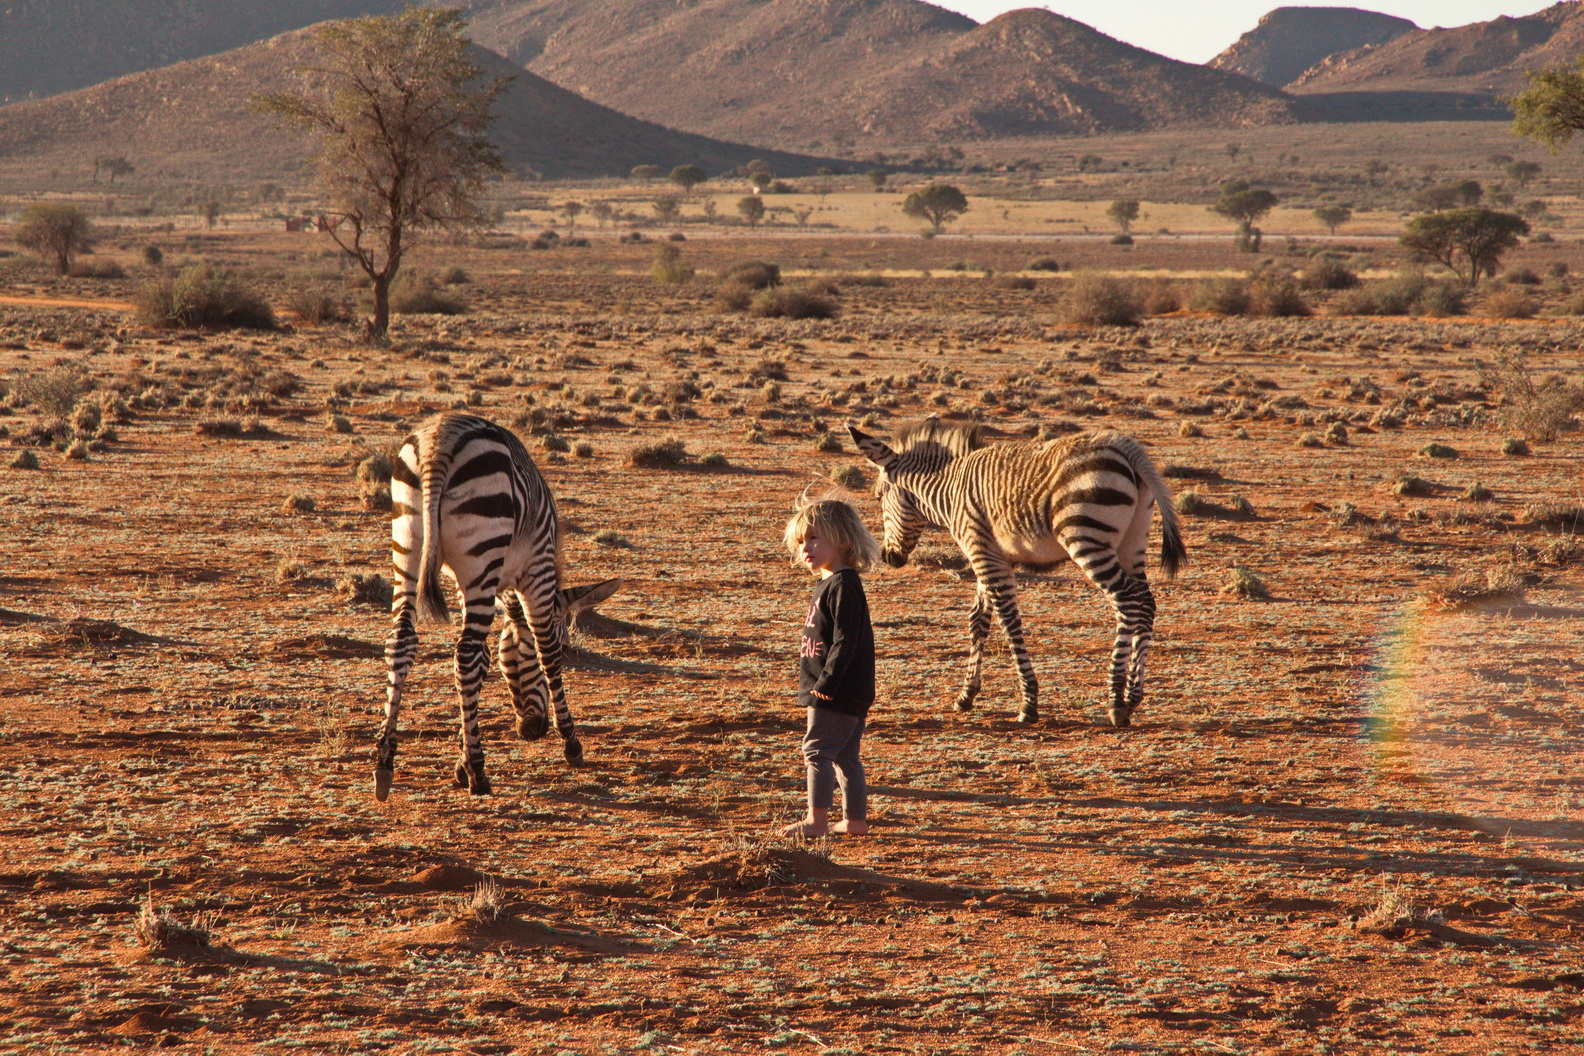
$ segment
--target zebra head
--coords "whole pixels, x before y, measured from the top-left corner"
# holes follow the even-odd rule
[[[934,522],[921,508],[916,492],[901,479],[901,456],[884,443],[849,425],[849,432],[860,452],[880,470],[876,481],[875,494],[881,505],[883,520],[882,558],[891,568],[903,567],[916,546],[923,529],[933,526]]]

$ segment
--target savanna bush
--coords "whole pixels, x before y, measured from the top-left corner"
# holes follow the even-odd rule
[[[1195,284],[1189,299],[1189,305],[1192,310],[1231,316],[1248,315],[1252,305],[1252,297],[1249,284],[1246,280],[1222,277],[1202,280]]]
[[[1496,319],[1524,319],[1533,318],[1538,311],[1538,304],[1522,290],[1514,287],[1505,287],[1491,291],[1484,299],[1483,306],[1484,314]]]
[[[1144,311],[1143,301],[1133,282],[1112,276],[1091,272],[1084,272],[1075,276],[1058,310],[1063,323],[1078,325],[1137,325]]]
[[[661,242],[654,247],[650,276],[657,282],[668,284],[680,284],[688,282],[694,277],[695,269],[683,257],[682,252],[676,245],[669,242]]]
[[[781,272],[778,264],[762,261],[744,261],[731,266],[721,273],[720,279],[723,284],[730,283],[742,285],[757,290],[781,285]]]
[[[807,283],[794,287],[781,286],[760,290],[753,298],[748,309],[748,315],[758,318],[818,319],[833,319],[840,313],[839,305],[827,284]]]
[[[1333,310],[1342,315],[1377,316],[1410,315],[1440,317],[1461,314],[1465,306],[1462,288],[1446,281],[1429,279],[1420,269],[1409,269],[1389,278],[1366,283],[1355,289],[1347,291],[1333,302]]]
[[[444,287],[432,276],[424,276],[410,283],[404,283],[392,290],[390,298],[390,310],[396,314],[428,314],[452,316],[467,314],[467,305],[462,296],[453,289]]]
[[[200,263],[171,274],[161,274],[145,280],[134,295],[139,322],[152,327],[274,329],[278,324],[273,311],[263,296],[238,274]]]
[[[312,325],[342,322],[348,318],[349,312],[345,299],[327,287],[316,286],[292,289],[287,294],[287,306],[300,321]]]
[[[1305,289],[1331,291],[1353,289],[1359,285],[1359,279],[1357,274],[1340,261],[1323,257],[1317,257],[1310,261],[1300,274],[1299,281]]]

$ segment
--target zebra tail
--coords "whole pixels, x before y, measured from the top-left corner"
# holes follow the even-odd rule
[[[1139,444],[1129,449],[1130,461],[1151,491],[1160,515],[1162,532],[1160,555],[1160,567],[1167,579],[1172,579],[1187,562],[1187,551],[1183,542],[1173,496],[1170,489],[1147,453]]]
[[[422,616],[435,622],[448,623],[451,617],[448,600],[440,580],[440,562],[438,554],[439,533],[441,528],[441,503],[447,466],[434,466],[422,476],[422,525],[423,539],[419,573],[418,596],[419,610]]]

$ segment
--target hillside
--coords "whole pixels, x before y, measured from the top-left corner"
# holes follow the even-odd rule
[[[1354,8],[1280,7],[1260,18],[1258,25],[1207,64],[1214,69],[1239,74],[1276,88],[1287,85],[1313,66],[1337,52],[1384,44],[1418,28],[1409,20]]]
[[[303,76],[294,70],[312,55],[311,30],[300,30],[215,56],[124,77],[91,88],[0,108],[0,172],[87,171],[89,159],[98,154],[125,154],[143,176],[199,180],[276,179],[296,173],[309,149],[300,135],[283,131],[249,109],[250,94],[301,87]],[[626,175],[634,165],[696,163],[715,174],[763,157],[781,174],[811,173],[821,160],[716,141],[633,119],[583,99],[517,67],[496,54],[475,47],[474,61],[490,76],[516,76],[497,104],[493,136],[509,167],[550,177]]]
[[[85,3],[80,0],[7,0],[0,8],[0,104],[55,95],[129,74],[164,67],[189,59],[217,54],[321,21],[402,9],[403,0],[269,0],[268,4],[234,0],[139,0],[135,3]]]
[[[1168,127],[1233,126],[1294,120],[1294,105],[1280,94],[1244,78],[1164,58],[1105,36],[1086,26],[1043,10],[1012,11],[984,25],[916,0],[711,0],[680,5],[673,0],[614,0],[594,10],[576,0],[476,0],[470,7],[476,39],[557,83],[623,112],[709,135],[806,148],[851,138],[898,142]]]
[[[1306,94],[1369,92],[1409,92],[1462,94],[1490,100],[1523,89],[1527,70],[1573,61],[1584,49],[1584,4],[1571,0],[1521,18],[1508,17],[1452,28],[1414,30],[1378,47],[1359,49],[1330,56],[1288,86],[1290,91]]]

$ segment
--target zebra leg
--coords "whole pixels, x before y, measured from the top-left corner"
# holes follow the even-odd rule
[[[971,710],[981,687],[981,675],[983,648],[989,632],[992,610],[990,597],[983,583],[976,585],[975,601],[970,613],[970,640],[968,670],[963,686],[954,704],[959,711]]]
[[[403,602],[411,599],[398,596],[397,609],[385,649],[388,673],[387,699],[384,722],[378,739],[375,773],[375,798],[383,803],[388,797],[393,781],[394,760],[396,751],[396,734],[404,682],[416,658],[418,639],[414,626],[414,607]]]
[[[553,705],[556,727],[563,739],[564,757],[571,766],[582,766],[583,752],[566,699],[562,676],[563,649],[561,629],[557,622],[564,619],[558,598],[558,575],[552,560],[542,567],[531,570],[528,577],[529,589],[522,595],[527,606],[527,616],[534,638],[543,684]]]
[[[1143,692],[1144,661],[1152,635],[1153,621],[1156,609],[1154,597],[1147,581],[1140,576],[1117,576],[1106,590],[1117,614],[1116,633],[1113,650],[1111,679],[1112,701],[1109,717],[1112,725],[1119,728],[1130,726],[1132,712],[1141,704]]]
[[[1021,681],[1021,706],[1018,716],[1018,722],[1030,724],[1038,722],[1038,685],[1036,675],[1024,641],[1021,618],[1018,606],[1015,578],[1009,565],[1004,565],[989,577],[981,577],[981,583],[986,586],[1002,627],[1015,657]]]
[[[484,771],[484,755],[479,727],[477,707],[481,689],[489,668],[489,657],[486,638],[494,615],[493,600],[483,603],[489,607],[483,608],[470,597],[463,629],[456,646],[455,661],[456,684],[460,699],[461,725],[461,755],[455,771],[458,786],[468,788],[472,795],[487,795],[493,790]]]
[[[532,741],[543,737],[549,729],[548,690],[539,662],[536,647],[529,646],[523,638],[531,632],[520,596],[514,591],[503,591],[502,598],[506,617],[499,643],[499,665],[508,687],[517,719],[517,731],[524,740]]]

